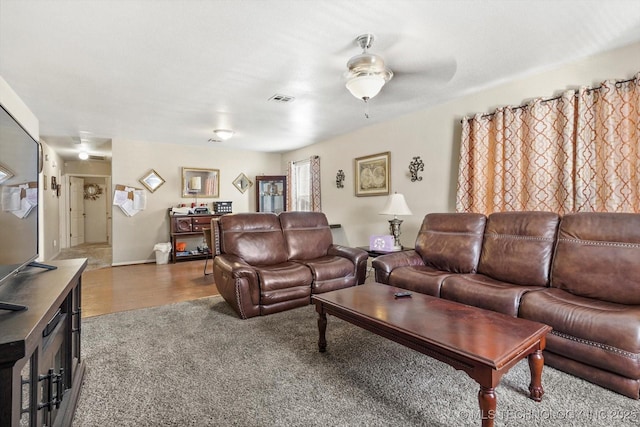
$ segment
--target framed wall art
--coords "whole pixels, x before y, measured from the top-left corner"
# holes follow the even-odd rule
[[[165,181],[154,169],[150,169],[141,179],[140,177],[139,182],[143,184],[144,187],[152,193],[165,183]]]
[[[185,198],[195,197],[202,198],[215,198],[219,197],[219,191],[220,171],[217,169],[191,168],[182,167],[182,197]]]
[[[247,189],[253,185],[253,182],[243,173],[242,173],[233,181],[233,185],[242,193],[244,193]]]
[[[356,157],[354,166],[355,168],[355,194],[357,197],[386,195],[390,194],[390,151],[357,158]]]

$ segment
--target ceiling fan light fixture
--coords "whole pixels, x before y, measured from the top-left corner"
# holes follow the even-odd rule
[[[229,139],[234,135],[234,131],[233,130],[223,129],[216,129],[212,132],[222,141],[225,141]]]
[[[359,99],[365,100],[365,101],[374,97],[378,94],[386,82],[385,78],[382,75],[360,75],[350,78],[346,83],[346,87],[353,96]]]

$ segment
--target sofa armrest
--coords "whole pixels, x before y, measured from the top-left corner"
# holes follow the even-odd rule
[[[354,275],[355,275],[357,284],[363,284],[366,279],[366,273],[368,253],[362,249],[332,244],[328,250],[328,255],[339,256],[351,260],[355,267]]]
[[[421,266],[425,265],[423,260],[419,254],[414,250],[408,251],[394,252],[376,257],[372,262],[372,266],[375,271],[375,278],[376,282],[387,284],[389,283],[389,277],[392,271],[398,267],[411,266]]]
[[[213,258],[213,271],[215,284],[220,294],[231,306],[242,319],[256,316],[260,314],[260,293],[258,276],[254,268],[239,257],[228,254],[221,254]]]

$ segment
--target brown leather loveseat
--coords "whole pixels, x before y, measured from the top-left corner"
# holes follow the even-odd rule
[[[278,215],[271,213],[243,213],[224,215],[211,223],[219,246],[219,253],[213,260],[213,272],[217,290],[242,319],[264,315],[310,304],[312,294],[353,286],[365,282],[367,255],[366,251],[333,244],[332,236],[325,214],[318,212],[283,212]]]
[[[544,363],[635,399],[640,398],[640,214],[610,213],[579,213],[562,216],[548,212],[505,212],[488,215],[461,213],[430,214],[425,217],[417,238],[414,251],[392,253],[377,258],[372,262],[377,281],[423,293],[548,324],[554,329],[548,336]]]

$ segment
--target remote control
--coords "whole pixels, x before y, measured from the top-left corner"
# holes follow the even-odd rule
[[[410,297],[411,297],[411,292],[398,292],[394,293],[395,298]]]

